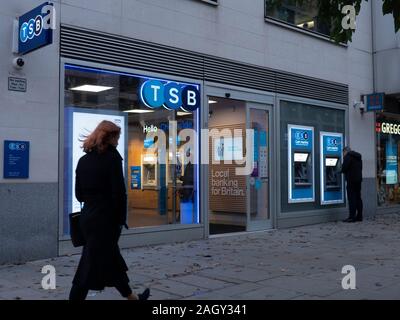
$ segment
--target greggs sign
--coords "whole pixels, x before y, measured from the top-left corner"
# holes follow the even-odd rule
[[[400,135],[400,124],[384,122],[380,123],[376,123],[376,132],[379,133],[389,134]]]

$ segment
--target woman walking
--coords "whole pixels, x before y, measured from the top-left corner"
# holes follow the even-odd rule
[[[70,300],[85,300],[89,290],[102,290],[106,287],[115,287],[123,297],[129,300],[147,300],[150,294],[149,289],[138,295],[133,293],[129,285],[129,279],[126,273],[128,269],[119,249],[118,242],[123,226],[127,228],[126,221],[126,192],[122,166],[122,158],[116,149],[122,128],[109,121],[102,121],[97,127],[83,142],[83,149],[86,154],[79,160],[76,170],[76,180],[75,191],[77,200],[84,204],[80,221],[80,225],[86,242],[83,248],[82,254],[70,293]]]

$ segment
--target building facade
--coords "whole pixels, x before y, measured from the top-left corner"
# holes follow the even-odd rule
[[[373,56],[374,70],[374,92],[385,92],[384,110],[381,112],[376,113],[376,142],[377,162],[376,166],[377,176],[378,204],[378,208],[380,212],[390,212],[398,209],[400,191],[398,177],[398,163],[399,159],[398,152],[398,131],[395,129],[400,120],[400,77],[399,73],[400,45],[400,35],[394,33],[393,22],[392,16],[383,16],[379,13],[379,0],[375,5],[373,20],[373,44],[374,52]]]
[[[15,68],[17,54],[13,53],[14,20],[43,3],[35,0],[9,2],[0,8],[2,41],[0,45],[0,141],[0,167],[4,169],[0,179],[0,263],[31,260],[78,252],[69,239],[68,214],[80,208],[74,197],[74,170],[81,153],[80,142],[103,118],[116,122],[123,129],[118,151],[123,157],[128,199],[128,229],[122,233],[121,246],[126,247],[205,238],[214,234],[282,228],[336,220],[347,216],[344,182],[337,169],[341,161],[341,147],[348,145],[360,152],[364,159],[363,188],[365,216],[374,215],[378,204],[376,129],[377,115],[371,112],[360,113],[359,102],[362,95],[381,89],[378,75],[374,88],[374,64],[382,58],[373,45],[372,11],[381,12],[367,2],[363,4],[352,43],[345,45],[332,43],[325,35],[327,28],[314,18],[315,8],[310,7],[305,15],[288,6],[275,12],[262,0],[245,1],[235,0],[202,1],[198,0],[117,0],[85,1],[67,0],[53,1],[55,14],[52,44],[23,55],[26,64],[21,68]],[[10,168],[16,160],[11,150],[28,142],[29,152],[24,168],[30,168],[26,176],[12,176]]]

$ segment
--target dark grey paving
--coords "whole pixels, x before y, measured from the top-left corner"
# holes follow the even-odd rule
[[[152,291],[151,299],[226,300],[254,299],[259,300],[293,299],[300,300],[351,299],[400,299],[400,213],[390,215],[379,215],[362,223],[350,224],[338,222],[265,232],[214,238],[191,242],[141,247],[121,251],[128,265],[132,288],[137,292],[141,292],[145,287],[150,287]],[[47,299],[67,299],[73,277],[80,255],[34,261],[18,265],[0,265],[0,299],[30,299],[34,300]],[[55,266],[57,273],[57,290],[42,290],[41,285],[42,276],[41,268],[48,263]],[[353,265],[356,270],[356,290],[345,290],[340,286],[343,278],[342,270],[343,265]],[[88,300],[112,300],[121,298],[115,289],[108,288],[101,292],[90,292]]]

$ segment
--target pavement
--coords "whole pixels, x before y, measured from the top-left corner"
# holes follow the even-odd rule
[[[337,222],[264,232],[231,235],[203,240],[127,249],[121,251],[128,265],[132,288],[140,293],[146,286],[151,288],[151,299],[158,300],[290,300],[341,300],[345,299],[360,300],[400,299],[400,213],[375,216],[360,223],[349,223]],[[57,300],[67,299],[73,276],[79,260],[79,255],[75,255],[30,262],[18,265],[0,265],[0,299]],[[44,275],[41,271],[44,265],[54,265],[56,272],[56,289],[44,290],[41,284]],[[122,299],[113,287],[100,292],[94,291],[89,292],[88,300],[118,300]],[[345,290],[342,286],[342,279],[348,274],[342,273],[342,268],[347,265],[354,266],[356,288]]]

